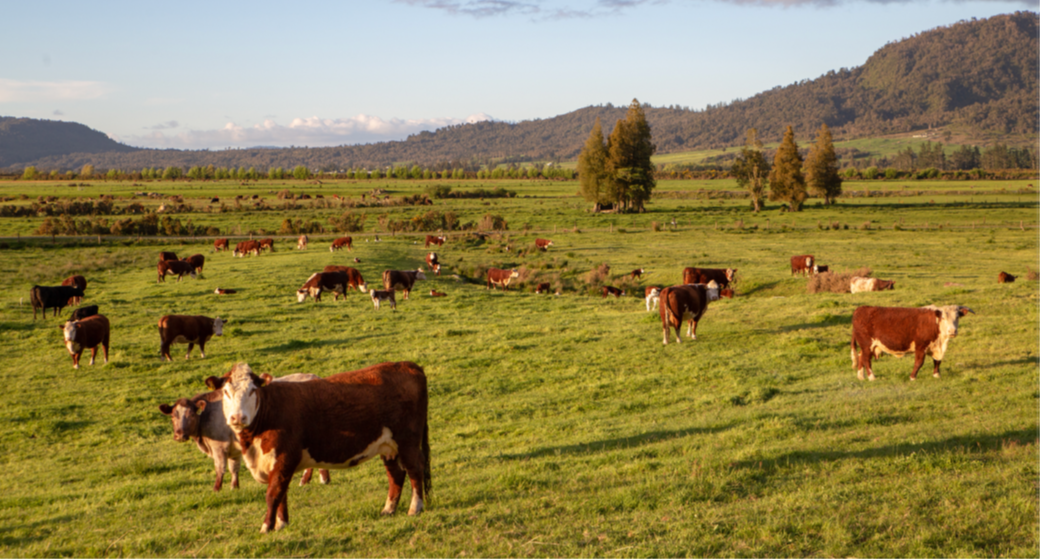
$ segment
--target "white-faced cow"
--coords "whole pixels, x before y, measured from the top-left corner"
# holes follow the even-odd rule
[[[309,241],[308,236],[306,234],[299,236],[297,247],[300,250],[306,250]]]
[[[793,275],[797,274],[802,275],[812,274],[815,260],[813,255],[798,255],[790,257],[791,273]]]
[[[91,349],[90,365],[94,364],[98,346],[102,345],[104,353],[104,363],[107,365],[110,335],[110,327],[108,319],[102,315],[97,314],[79,320],[69,321],[64,325],[64,344],[72,357],[74,368],[78,369],[81,355],[84,349]]]
[[[213,251],[216,252],[226,251],[229,250],[229,240],[224,238],[214,240],[214,247]]]
[[[224,326],[230,319],[212,318],[201,316],[173,315],[166,315],[160,318],[158,325],[161,342],[160,355],[165,359],[171,362],[170,349],[171,344],[188,344],[186,359],[190,359],[190,354],[195,344],[199,345],[201,357],[205,358],[204,347],[206,342],[214,336],[222,336]]]
[[[75,275],[67,278],[62,282],[61,286],[72,286],[77,287],[81,290],[85,291],[87,284],[86,279],[81,275]],[[71,297],[68,303],[69,306],[78,305],[83,298],[80,296]]]
[[[553,241],[548,239],[536,238],[535,243],[536,248],[543,251],[547,251],[548,247],[553,246]]]
[[[440,275],[441,264],[440,266],[438,255],[433,252],[427,254],[425,259],[426,263],[430,268],[436,275]]]
[[[721,297],[732,297],[732,290],[722,290],[715,281],[708,284],[686,284],[664,288],[660,294],[660,302],[659,311],[662,322],[664,346],[668,344],[670,328],[675,328],[676,342],[681,342],[681,325],[684,320],[689,320],[688,336],[695,341],[697,324],[707,309],[709,303],[717,300]]]
[[[658,309],[659,299],[661,292],[661,288],[657,286],[647,286],[645,289],[645,299],[647,312]],[[653,309],[650,308],[652,304]]]
[[[164,260],[166,261],[159,261],[157,265],[157,283],[164,282],[166,274],[172,274],[177,276],[178,283],[184,275],[188,275],[193,279],[197,279],[197,273],[193,265],[186,261]]]
[[[301,288],[297,290],[297,298],[300,303],[304,302],[307,297],[313,297],[316,302],[320,301],[322,292],[329,291],[333,292],[334,296],[334,301],[338,299],[340,295],[345,296],[349,283],[348,275],[343,272],[319,272],[311,275]]]
[[[737,270],[733,268],[721,269],[689,267],[683,270],[683,284],[707,284],[713,281],[722,288],[727,288],[731,282],[735,282],[735,275]]]
[[[639,278],[645,273],[645,269],[641,268],[633,270],[630,274],[630,277],[634,280]]]
[[[486,273],[486,279],[487,289],[492,289],[501,286],[504,290],[508,290],[508,286],[512,279],[520,277],[517,269],[505,270],[497,268],[489,268]]]
[[[238,291],[234,289],[216,288],[214,292],[215,294],[222,295],[234,294]]]
[[[421,514],[429,498],[431,478],[428,426],[428,395],[426,379],[422,368],[411,362],[381,363],[356,371],[341,373],[322,380],[299,383],[265,383],[244,363],[237,363],[225,377],[210,377],[205,381],[211,389],[221,390],[225,419],[237,436],[246,465],[256,481],[268,485],[266,494],[267,510],[260,532],[282,529],[289,523],[287,493],[293,473],[307,468],[316,467],[342,469],[356,466],[376,456],[381,456],[389,478],[389,489],[382,513],[388,516],[396,511],[406,475],[411,480],[412,494],[409,515]]]
[[[859,379],[864,379],[864,370],[869,380],[875,380],[871,365],[871,359],[879,358],[883,352],[900,357],[908,353],[914,353],[916,359],[909,379],[915,380],[919,369],[923,363],[926,355],[931,355],[934,365],[933,377],[940,378],[940,366],[950,340],[958,334],[958,319],[973,311],[965,306],[950,305],[941,307],[933,306],[914,308],[861,306],[854,311],[852,321],[851,353],[853,365]]]
[[[352,251],[352,238],[348,236],[335,239],[330,246],[330,253],[340,249],[345,248],[349,251]]]
[[[401,290],[404,294],[404,299],[408,300],[410,291],[413,287],[415,281],[427,279],[421,267],[413,271],[384,270],[383,275],[383,284],[384,290]]]
[[[442,236],[438,236],[426,235],[425,240],[425,248],[427,248],[431,245],[442,246],[446,240],[446,237]]]
[[[30,291],[30,299],[33,309],[35,321],[38,308],[42,312],[45,319],[45,311],[49,308],[54,309],[52,316],[57,316],[64,307],[68,305],[71,299],[84,297],[83,290],[75,286],[33,286]]]
[[[370,291],[370,297],[375,309],[377,310],[381,308],[381,303],[388,302],[392,310],[396,310],[395,290],[374,290],[374,289]]]
[[[615,287],[609,286],[602,286],[602,296],[605,298],[612,295],[616,298],[620,298],[626,294],[626,291],[620,289]]]
[[[238,257],[243,257],[247,254],[251,254],[257,256],[260,254],[261,250],[259,241],[253,240],[246,240],[238,243],[235,250],[233,252],[233,256]]]
[[[850,283],[850,292],[854,293],[890,290],[894,290],[895,281],[887,281],[876,278],[860,277],[852,277]]]
[[[264,250],[269,249],[272,253],[275,252],[274,244],[274,240],[275,239],[271,238],[260,239],[259,244],[261,252]]]

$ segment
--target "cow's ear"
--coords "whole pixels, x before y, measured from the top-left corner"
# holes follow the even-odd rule
[[[273,380],[273,376],[267,373],[263,373],[259,376],[262,381],[262,385],[265,385],[270,384]]]
[[[212,390],[217,390],[221,389],[224,384],[226,379],[222,378],[223,377],[209,376],[205,381],[206,386]]]
[[[223,324],[227,325],[230,321],[230,317],[229,317],[222,319]]]
[[[943,316],[943,314],[941,310],[936,309],[937,310],[934,310],[935,315],[939,321],[940,320],[941,320]]]
[[[961,306],[963,307],[958,307],[958,314],[961,318],[962,317],[966,316],[966,314],[970,313],[974,314],[974,310],[973,312],[970,308],[965,307]]]
[[[159,411],[164,414],[168,416],[172,414],[173,409],[171,405],[165,404],[161,404],[159,407]]]
[[[260,377],[253,373],[249,373],[252,380],[253,384],[259,387],[264,386],[265,384],[264,380]]]
[[[207,407],[207,403],[206,400],[198,400],[195,405],[196,410],[196,414],[201,415]]]

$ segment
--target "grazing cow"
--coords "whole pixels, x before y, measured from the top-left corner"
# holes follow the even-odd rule
[[[259,243],[261,252],[266,249],[270,249],[271,253],[275,252],[274,244],[274,240],[275,239],[271,238],[260,239]]]
[[[550,291],[551,287],[549,282],[543,282],[538,284],[535,290],[536,294],[546,293]]]
[[[926,355],[930,354],[934,364],[933,376],[939,378],[940,366],[950,339],[957,335],[959,318],[973,311],[965,306],[949,305],[940,307],[928,306],[915,308],[861,306],[854,311],[852,319],[851,358],[859,380],[863,379],[865,369],[869,380],[876,380],[871,368],[871,359],[880,357],[883,352],[899,357],[912,352],[916,355],[910,379],[914,381]]]
[[[226,251],[229,250],[229,241],[225,237],[221,239],[216,239],[214,242],[214,252]]]
[[[246,465],[256,481],[267,485],[267,511],[260,532],[282,529],[288,524],[287,492],[294,472],[313,467],[350,468],[376,456],[381,456],[389,479],[389,490],[382,514],[389,515],[396,511],[406,475],[411,480],[412,494],[409,515],[418,515],[423,511],[431,486],[431,477],[428,426],[428,394],[425,374],[420,366],[410,362],[384,363],[310,382],[263,384],[246,363],[238,363],[223,377],[209,377],[205,383],[212,389],[221,390],[225,420],[238,437]]]
[[[37,309],[42,310],[45,319],[45,312],[49,307],[54,309],[53,316],[58,316],[60,312],[64,307],[69,305],[69,301],[74,297],[83,298],[84,294],[83,290],[75,286],[33,286],[30,291],[30,299],[34,313],[34,321],[36,318]]]
[[[425,260],[427,264],[436,275],[440,275],[440,270],[441,266],[439,263],[438,255],[433,252],[429,252],[426,256]]]
[[[73,286],[77,287],[81,290],[85,291],[87,284],[86,279],[80,275],[75,275],[67,278],[62,282],[61,286]],[[68,306],[78,305],[81,301],[82,297],[77,296],[70,298]]]
[[[442,297],[446,296],[446,293],[435,291],[437,290],[431,290],[430,295],[432,297]]]
[[[299,236],[297,247],[300,250],[306,250],[308,243],[308,236],[306,234]]]
[[[257,256],[260,254],[261,250],[259,241],[253,240],[246,240],[238,243],[235,250],[233,252],[233,256],[238,257],[242,257],[247,254],[251,254]]]
[[[798,274],[803,275],[811,274],[812,273],[815,260],[813,255],[797,255],[790,258],[791,272],[792,275]]]
[[[536,238],[535,243],[536,248],[543,251],[547,251],[548,247],[553,246],[553,241],[548,239]]]
[[[338,299],[340,295],[345,296],[349,282],[347,274],[343,272],[319,272],[312,274],[301,288],[297,290],[297,294],[298,302],[303,303],[308,296],[313,297],[317,303],[323,291],[331,291],[334,295],[334,301]]]
[[[384,302],[389,302],[391,309],[395,311],[396,307],[395,290],[370,290],[370,297],[376,310],[380,309],[381,303]]]
[[[728,287],[731,282],[735,282],[735,275],[737,270],[733,268],[719,269],[688,267],[683,270],[683,284],[707,284],[714,280],[722,289]]]
[[[221,295],[230,294],[234,294],[238,292],[234,289],[230,289],[218,288],[213,292],[216,294]]]
[[[618,298],[625,295],[626,291],[610,286],[602,286],[602,296],[605,298],[610,295],[612,295]]]
[[[425,240],[425,247],[428,248],[431,244],[433,245],[442,246],[446,240],[446,237],[442,236],[438,236],[426,235]]]
[[[239,472],[242,456],[240,449],[235,444],[236,438],[233,431],[228,426],[223,413],[222,396],[220,391],[213,390],[190,398],[180,398],[172,404],[163,404],[158,407],[161,413],[170,417],[172,421],[174,441],[185,442],[190,439],[195,442],[199,450],[211,458],[215,466],[216,478],[213,491],[221,491],[225,471],[230,471],[232,489],[239,489]],[[321,379],[315,374],[297,373],[274,379],[268,373],[260,376],[265,383],[276,382],[302,382]],[[300,482],[301,487],[310,481],[312,470],[307,468]],[[321,469],[319,474],[323,485],[330,481],[328,470]]]
[[[1016,277],[1008,273],[1002,271],[998,275],[998,283],[1010,283],[1015,281]]]
[[[64,343],[73,360],[74,368],[78,369],[81,355],[84,349],[91,348],[91,356],[90,365],[94,365],[98,345],[102,345],[104,352],[104,363],[107,365],[110,334],[110,327],[108,319],[102,315],[97,314],[78,320],[65,322],[64,329]]]
[[[645,269],[641,268],[634,270],[630,273],[630,277],[634,280],[639,278],[645,273]]]
[[[203,270],[205,259],[204,255],[200,254],[196,254],[185,258],[182,261],[190,263],[197,273],[201,274]]]
[[[512,279],[520,277],[517,269],[508,270],[504,270],[496,268],[489,268],[486,273],[486,278],[487,290],[500,285],[504,290],[508,290],[508,286]]]
[[[662,322],[664,346],[668,344],[670,328],[674,328],[677,343],[681,343],[681,325],[684,320],[689,320],[688,336],[695,341],[697,324],[707,309],[709,303],[717,300],[722,296],[720,287],[714,281],[707,284],[687,284],[665,288],[661,291],[659,311]]]
[[[345,247],[350,251],[352,251],[352,237],[342,237],[334,240],[330,247],[330,252],[341,249]]]
[[[814,265],[813,268],[813,273],[815,274],[828,273],[829,271],[829,266],[825,265]]]
[[[184,275],[189,275],[193,279],[197,279],[197,273],[194,267],[190,262],[169,260],[170,261],[159,261],[157,265],[157,283],[164,282],[166,274],[176,274],[178,283]]]
[[[159,260],[162,261],[166,260],[167,261],[175,261],[180,260],[175,253],[166,251],[162,251],[160,254]]]
[[[79,307],[73,311],[69,321],[74,321],[81,320],[88,317],[93,316],[98,314],[99,309],[97,305],[91,305],[89,306]]]
[[[645,299],[647,312],[651,312],[651,303],[655,311],[658,307],[660,294],[661,292],[661,288],[657,286],[647,286],[645,289]]]
[[[361,263],[360,259],[356,257],[354,257],[353,260],[356,263]]]
[[[367,286],[360,272],[355,268],[344,266],[329,265],[324,267],[323,272],[342,272],[347,274],[347,289],[352,288],[364,293],[366,292]]]
[[[224,326],[230,319],[212,318],[201,316],[173,315],[164,315],[158,322],[161,344],[160,353],[163,358],[169,361],[173,360],[170,354],[170,345],[188,343],[186,359],[190,359],[190,354],[195,344],[199,345],[201,357],[205,358],[204,347],[206,342],[214,336],[222,336]]]
[[[404,293],[404,299],[408,300],[410,291],[414,285],[414,281],[427,279],[421,267],[413,271],[384,270],[383,275],[383,284],[384,290],[402,290]]]
[[[889,290],[894,289],[894,281],[881,280],[877,278],[857,277],[852,277],[850,283],[850,292],[854,293],[876,291]]]

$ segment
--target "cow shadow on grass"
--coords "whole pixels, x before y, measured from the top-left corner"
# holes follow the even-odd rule
[[[49,539],[53,535],[53,531],[59,529],[82,517],[83,514],[69,515],[64,515],[34,522],[18,523],[12,523],[0,526],[0,545],[9,549]],[[81,554],[71,550],[59,551],[51,549],[47,552],[59,555],[67,554],[71,556]]]
[[[741,297],[752,295],[760,291],[764,291],[773,289],[781,283],[780,281],[775,281],[773,282],[768,282],[754,285],[753,287],[747,290],[742,290],[737,287],[736,296]]]
[[[1040,363],[1040,358],[1032,356],[1028,356],[1018,359],[990,362],[983,364],[975,364],[971,367],[985,368],[987,369],[1007,366],[1028,365],[1035,367]]]
[[[823,317],[819,322],[807,323],[783,326],[778,329],[782,332],[788,332],[800,330],[823,328],[839,325],[851,325],[852,321],[852,314],[846,315],[832,315]]]
[[[623,449],[628,449],[662,442],[694,435],[716,434],[732,428],[732,423],[722,426],[653,431],[630,436],[570,445],[545,447],[522,453],[504,454],[500,457],[507,460],[523,460],[548,456],[575,455],[594,453]]]

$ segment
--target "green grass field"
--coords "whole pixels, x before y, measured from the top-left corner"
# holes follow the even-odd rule
[[[970,201],[956,195],[850,198],[831,208],[810,204],[798,214],[780,213],[776,204],[754,217],[745,200],[655,199],[641,215],[592,215],[574,194],[576,183],[525,183],[504,183],[518,198],[439,201],[431,209],[457,211],[465,222],[490,212],[507,218],[511,232],[482,241],[454,239],[438,250],[446,271],[419,284],[397,311],[374,310],[367,296],[352,292],[345,301],[297,304],[294,290],[326,264],[354,265],[374,284],[383,270],[417,267],[426,252],[417,236],[374,236],[375,209],[350,253],[328,253],[326,236],[300,252],[279,241],[277,253],[242,259],[210,252],[211,240],[6,240],[0,251],[0,335],[3,340],[0,449],[5,474],[0,480],[0,556],[893,556],[1036,557],[1040,551],[1038,440],[1040,312],[1037,283],[1026,279],[1027,271],[1040,269],[1036,194],[1011,194],[1017,183]],[[158,405],[204,391],[203,380],[245,360],[258,372],[329,374],[398,359],[424,366],[429,380],[433,493],[423,516],[381,518],[387,478],[379,461],[332,473],[332,484],[290,489],[288,528],[260,536],[265,489],[242,470],[242,489],[213,492],[213,464],[191,443],[177,443]],[[908,380],[913,358],[884,357],[875,364],[876,382],[857,381],[849,350],[851,311],[864,304],[894,306],[961,304],[973,309],[949,347],[939,380],[931,377],[929,359],[917,381]],[[617,300],[585,295],[587,273],[604,262],[611,265],[610,281],[639,266],[650,271],[638,285],[675,285],[684,266],[737,267],[737,297],[713,303],[698,328],[698,340],[663,346],[660,319],[632,294]],[[86,304],[97,304],[112,323],[111,361],[74,369],[62,342],[59,317],[33,321],[28,295],[33,284],[54,285],[75,272],[88,278]],[[789,256],[809,252],[834,271],[869,266],[876,277],[897,280],[894,292],[808,295],[805,279],[789,276]],[[229,317],[224,336],[207,343],[207,358],[184,360],[185,345],[173,346],[174,363],[160,362],[157,320],[166,313]],[[275,229],[285,216],[324,219],[343,211],[306,209],[190,215],[225,229]],[[203,278],[156,284],[155,260],[161,249],[207,257]],[[489,265],[523,267],[523,288],[489,293],[472,274]],[[157,183],[133,188],[197,196],[251,194],[254,187]],[[0,235],[27,235],[36,218],[0,218]],[[306,187],[356,196],[375,186],[362,183]],[[560,297],[529,292],[538,280],[565,287]],[[537,234],[555,240],[547,254],[527,250]],[[378,208],[399,218],[431,208]],[[1012,285],[995,283],[1001,270],[1020,276]],[[395,196],[422,191],[417,186],[390,188]],[[238,295],[217,297],[216,287],[239,289]],[[9,197],[23,185],[7,183],[0,192]]]

